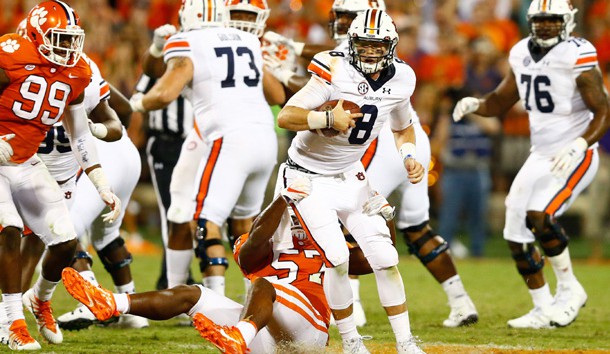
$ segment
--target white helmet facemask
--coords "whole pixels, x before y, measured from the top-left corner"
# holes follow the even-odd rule
[[[528,10],[527,17],[530,29],[530,35],[535,44],[543,48],[549,48],[568,38],[575,27],[575,15],[578,10],[572,7],[571,3],[567,0],[555,0],[551,1],[545,0],[533,0]],[[553,24],[554,21],[557,25]]]

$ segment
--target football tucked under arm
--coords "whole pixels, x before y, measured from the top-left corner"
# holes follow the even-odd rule
[[[319,135],[327,137],[332,137],[337,136],[341,132],[333,128],[320,128],[318,129],[311,129],[310,131]],[[360,107],[355,103],[344,99],[342,107],[345,111],[349,113],[361,113]],[[339,100],[329,100],[314,110],[320,112],[331,112],[336,106]]]

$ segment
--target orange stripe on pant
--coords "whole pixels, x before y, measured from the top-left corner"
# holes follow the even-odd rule
[[[294,311],[300,315],[305,319],[315,328],[325,333],[328,333],[328,329],[326,327],[322,326],[316,322],[314,318],[306,312],[297,304],[286,298],[285,298],[278,294],[276,298],[277,302]],[[312,307],[310,303],[299,294],[284,287],[276,283],[273,283],[273,286],[284,292],[289,295],[299,300],[302,305],[306,307],[315,314],[317,319],[321,322],[325,322],[319,315],[316,310]]]
[[[571,195],[573,190],[583,177],[591,165],[592,161],[593,154],[593,150],[587,150],[584,159],[568,179],[564,187],[558,192],[545,209],[545,213],[550,215],[554,215]]]
[[[205,200],[207,196],[213,172],[217,162],[222,146],[223,139],[221,138],[214,141],[213,145],[204,170],[201,178],[197,194],[196,201],[196,209],[194,214],[193,219],[198,219],[200,215]]]
[[[369,167],[376,153],[378,145],[378,138],[375,138],[371,143],[365,152],[362,158],[361,157],[361,161],[366,171]]]

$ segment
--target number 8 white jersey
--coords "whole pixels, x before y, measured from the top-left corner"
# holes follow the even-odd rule
[[[582,72],[592,69],[597,65],[597,55],[595,47],[585,39],[579,38],[570,38],[561,42],[554,47],[544,56],[537,61],[533,58],[528,45],[530,38],[525,38],[516,44],[512,49],[509,56],[509,62],[515,75],[521,101],[529,113],[530,131],[532,150],[544,155],[552,156],[567,144],[582,135],[587,128],[593,116],[586,106],[577,88],[576,79]]]
[[[286,105],[312,110],[329,100],[342,99],[351,101],[359,105],[364,116],[355,121],[356,127],[351,129],[345,134],[340,134],[334,137],[325,137],[309,131],[299,131],[293,140],[288,152],[291,159],[301,166],[311,171],[322,174],[335,174],[342,173],[353,167],[360,159],[369,145],[378,135],[385,122],[389,119],[393,130],[398,131],[407,128],[412,122],[410,98],[414,91],[416,81],[415,74],[411,67],[395,57],[393,65],[389,66],[376,81],[366,78],[350,64],[348,54],[340,51],[327,51],[316,54],[308,68],[313,76],[305,87],[293,96]]]
[[[272,130],[274,125],[273,116],[264,96],[262,86],[263,65],[259,39],[255,35],[232,28],[217,27],[190,31],[176,34],[169,39],[164,48],[164,58],[165,62],[174,57],[189,57],[194,64],[194,76],[189,88],[185,93],[193,106],[197,126],[202,136],[211,141],[216,139],[235,129],[246,129],[252,125],[268,125]]]

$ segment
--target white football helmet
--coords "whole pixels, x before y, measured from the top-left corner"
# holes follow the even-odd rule
[[[223,1],[224,0],[183,0],[182,5],[179,11],[181,30],[185,32],[191,30],[212,27],[225,27],[228,20],[228,13]]]
[[[397,43],[399,37],[397,33],[395,24],[389,15],[384,11],[376,9],[370,9],[357,15],[353,21],[348,31],[350,63],[364,74],[370,74],[378,72],[389,66],[393,60]]]
[[[252,33],[256,35],[260,38],[263,34],[266,26],[266,21],[269,17],[270,11],[266,0],[226,0],[225,5],[229,14],[228,26]],[[256,19],[254,22],[243,20],[231,20],[231,11],[239,11],[252,13],[256,14]]]
[[[530,28],[530,34],[533,40],[538,46],[546,48],[553,46],[569,37],[575,26],[575,15],[578,10],[573,7],[569,0],[533,0],[528,9],[527,18]],[[538,19],[556,19],[562,22],[560,26],[550,26],[546,24],[536,23]]]
[[[334,0],[329,16],[329,30],[332,38],[337,42],[347,39],[347,31],[351,23],[348,19],[353,20],[357,14],[368,9],[379,9],[385,11],[386,9],[384,0]],[[341,20],[342,17],[346,17],[346,20]]]

